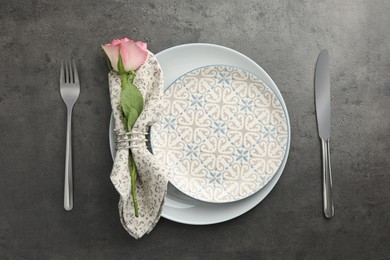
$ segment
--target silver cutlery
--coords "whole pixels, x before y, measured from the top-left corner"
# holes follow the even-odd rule
[[[72,156],[72,142],[71,129],[72,113],[73,107],[79,96],[80,92],[80,86],[79,79],[76,67],[74,60],[72,62],[68,61],[62,62],[60,72],[60,90],[61,96],[67,108],[67,124],[66,147],[65,170],[64,197],[64,206],[65,210],[70,211],[73,207],[73,191]]]
[[[326,218],[331,218],[334,214],[332,183],[331,171],[330,154],[330,146],[329,142],[331,134],[331,109],[330,86],[329,57],[328,51],[325,49],[320,52],[317,62],[315,72],[315,99],[317,119],[319,138],[320,136],[322,147],[323,179],[323,200],[324,214]]]

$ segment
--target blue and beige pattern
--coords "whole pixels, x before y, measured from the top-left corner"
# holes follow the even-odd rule
[[[286,116],[278,99],[271,89],[253,75],[238,68],[224,65],[203,67],[187,73],[172,84],[165,93],[164,98],[165,106],[161,120],[152,127],[152,147],[155,155],[169,171],[169,179],[172,184],[187,195],[203,201],[220,203],[236,201],[247,197],[264,187],[277,171],[281,164],[286,151],[287,139],[287,125]]]

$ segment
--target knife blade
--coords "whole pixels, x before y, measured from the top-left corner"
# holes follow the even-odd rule
[[[330,146],[329,142],[331,134],[331,108],[330,85],[329,58],[328,50],[325,49],[320,52],[317,62],[315,72],[315,100],[317,120],[318,129],[318,133],[321,140],[322,150],[323,174],[323,204],[325,217],[329,218],[333,217],[334,213],[333,197],[330,156]]]

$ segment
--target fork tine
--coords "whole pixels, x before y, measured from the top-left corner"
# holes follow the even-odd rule
[[[68,67],[69,65],[69,83],[74,83],[73,76],[73,70],[72,66],[70,62],[70,60],[68,60],[68,65],[69,63]]]
[[[65,60],[65,83],[69,83],[69,69],[67,60]]]
[[[74,81],[75,83],[79,83],[79,79],[77,70],[74,59],[72,59],[73,69],[74,77]]]
[[[61,61],[60,76],[60,83],[64,83],[65,82],[64,77],[64,68],[63,61]]]

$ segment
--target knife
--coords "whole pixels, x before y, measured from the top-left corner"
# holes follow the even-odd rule
[[[330,87],[329,58],[328,51],[325,49],[320,52],[317,62],[315,72],[315,100],[318,130],[319,136],[321,140],[322,150],[323,172],[323,200],[324,214],[326,218],[331,218],[334,214],[334,210],[332,188],[331,166],[330,159],[330,146],[329,142],[331,134],[331,110]]]

